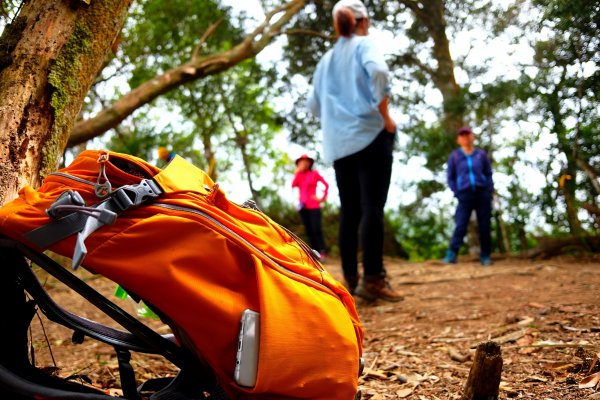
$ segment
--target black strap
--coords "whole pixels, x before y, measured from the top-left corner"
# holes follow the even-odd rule
[[[120,377],[123,394],[126,399],[136,400],[141,399],[138,393],[136,385],[135,377],[135,373],[130,363],[131,357],[131,353],[127,350],[116,348],[119,370]]]
[[[37,382],[30,381],[0,365],[0,390],[4,395],[11,394],[15,396],[19,395],[28,398],[61,399],[68,400],[114,400],[115,398],[107,395],[79,392],[63,389],[54,388],[38,384]]]
[[[178,395],[177,399],[187,399],[198,398],[198,393],[212,390],[216,385],[216,379],[212,370],[202,359],[176,343],[173,335],[160,335],[121,309],[67,270],[45,255],[34,251],[14,240],[0,237],[0,252],[19,256],[11,258],[10,270],[14,271],[26,289],[50,319],[75,331],[74,336],[77,342],[85,335],[112,345],[117,352],[122,387],[126,398],[139,399],[138,390],[135,386],[135,375],[129,360],[129,350],[160,354],[180,368],[182,373],[162,390],[156,399],[167,400],[173,395]],[[26,260],[27,258],[82,296],[128,331],[118,330],[78,316],[67,311],[58,306],[41,286]],[[105,398],[92,395],[80,396],[61,393],[56,398],[100,399]],[[29,393],[47,394],[47,388],[39,385]],[[0,391],[5,379],[0,370]],[[7,377],[11,384],[12,377]]]
[[[147,349],[151,349],[155,352],[162,355],[174,364],[180,367],[190,361],[190,355],[175,343],[163,337],[133,317],[64,268],[42,253],[38,253],[11,239],[0,239],[0,248],[12,248],[18,251],[57,279],[65,284],[90,302],[100,310],[134,335],[143,345]],[[67,326],[73,329],[72,320]],[[75,328],[85,332],[84,327]],[[22,274],[26,277],[29,274]]]
[[[89,319],[81,317],[66,310],[59,306],[48,294],[42,287],[31,269],[25,263],[21,262],[11,267],[18,269],[17,272],[22,282],[26,284],[27,290],[36,301],[46,316],[50,320],[69,327],[74,330],[72,341],[75,343],[82,343],[86,335],[90,337],[116,347],[146,353],[158,353],[157,350],[149,346],[139,339],[132,333],[110,327]],[[175,338],[173,334],[161,335],[165,339],[175,343]]]

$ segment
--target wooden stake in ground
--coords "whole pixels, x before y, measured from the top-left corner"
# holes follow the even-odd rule
[[[461,400],[497,400],[499,391],[503,361],[501,355],[501,350],[499,345],[491,340],[487,342],[480,343],[477,347],[474,359]]]

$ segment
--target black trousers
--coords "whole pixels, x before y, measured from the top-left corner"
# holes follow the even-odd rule
[[[369,146],[359,152],[335,161],[334,166],[340,199],[341,207],[339,234],[339,245],[343,271],[346,278],[354,278],[358,276],[358,253],[359,235],[362,249],[362,257],[365,280],[376,280],[385,276],[385,270],[383,264],[384,208],[387,198],[391,176],[395,135],[383,130]]]
[[[310,209],[302,208],[299,212],[309,240],[312,249],[316,250],[320,253],[323,253],[327,251],[322,232],[322,214],[321,209]]]

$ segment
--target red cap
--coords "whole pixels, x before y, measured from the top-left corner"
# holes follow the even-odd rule
[[[466,126],[459,128],[457,133],[459,136],[462,135],[472,134],[473,132],[470,127]]]
[[[295,160],[296,165],[298,164],[300,160],[305,159],[310,161],[311,168],[314,163],[314,159],[312,158],[307,154],[303,154]]]

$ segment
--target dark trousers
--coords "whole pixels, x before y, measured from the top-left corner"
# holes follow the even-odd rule
[[[458,202],[455,217],[455,229],[450,242],[450,250],[458,253],[468,229],[469,220],[473,210],[476,212],[481,252],[481,256],[485,257],[489,257],[491,252],[491,194],[489,190],[484,188],[478,188],[475,190],[465,190],[457,194]]]
[[[345,278],[353,278],[358,277],[358,252],[359,234],[363,254],[362,258],[365,280],[376,280],[386,275],[383,263],[384,213],[391,176],[395,135],[383,130],[369,146],[359,152],[335,161],[334,165],[341,206],[341,211],[339,231],[339,245],[343,271]]]
[[[317,250],[319,253],[326,252],[326,246],[323,238],[322,227],[322,214],[321,209],[310,209],[302,208],[299,212],[309,240],[312,249]]]

